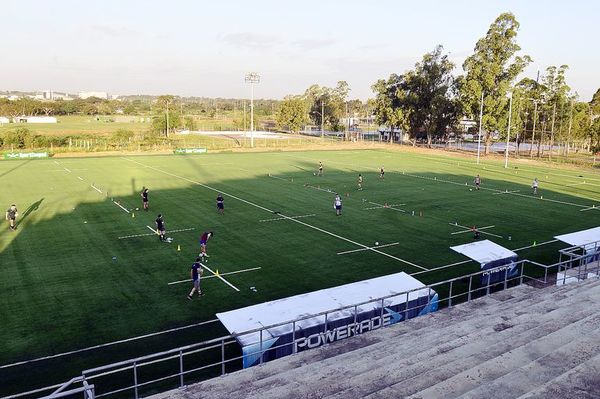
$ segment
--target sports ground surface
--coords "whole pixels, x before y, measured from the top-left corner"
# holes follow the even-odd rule
[[[5,223],[0,231],[0,366],[213,319],[216,313],[274,299],[403,271],[428,284],[479,270],[479,265],[450,250],[450,246],[472,242],[471,226],[482,228],[482,236],[517,252],[520,257],[549,264],[557,259],[557,249],[566,246],[554,241],[553,236],[600,225],[600,174],[590,169],[562,168],[530,162],[514,162],[505,170],[501,161],[483,161],[478,166],[472,158],[433,153],[379,150],[217,154],[10,161],[0,162],[0,204],[6,208],[14,202],[20,213],[18,229],[13,233]],[[112,347],[102,351],[0,369],[0,395],[67,380],[86,368],[201,340],[226,333],[216,322],[175,334]],[[203,231],[215,232],[208,245],[209,260],[202,284],[205,297],[187,301],[189,268],[199,250],[198,238]],[[152,230],[157,213],[163,214],[171,243],[160,242]],[[150,188],[150,213],[140,211],[142,186]],[[336,191],[343,197],[343,215],[335,216],[333,202]],[[217,214],[214,201],[219,192],[225,197],[225,215]],[[531,183],[536,176],[540,181],[540,194],[532,196]],[[476,174],[482,175],[482,190],[472,188]],[[314,176],[319,160],[324,163],[324,177]],[[356,190],[358,173],[364,176],[364,191]],[[386,169],[385,179],[378,178],[381,165]]]

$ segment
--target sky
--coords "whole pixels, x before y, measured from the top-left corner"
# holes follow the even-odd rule
[[[454,74],[461,74],[463,60],[472,53],[477,40],[484,36],[490,24],[503,12],[513,12],[520,24],[517,40],[523,54],[531,55],[533,62],[522,75],[535,78],[538,70],[544,71],[550,65],[568,65],[567,82],[583,101],[589,101],[600,85],[600,58],[597,22],[600,18],[600,1],[510,0],[422,0],[418,1],[390,0],[310,0],[294,1],[136,0],[70,1],[0,0],[2,31],[0,38],[0,90],[52,90],[76,93],[80,91],[103,91],[119,95],[142,94],[168,94],[203,97],[248,98],[251,90],[243,79],[247,72],[259,72],[262,81],[255,87],[255,98],[281,98],[290,94],[300,94],[312,84],[334,86],[339,79],[347,81],[351,89],[350,98],[372,98],[371,86],[375,81],[410,69],[424,55],[440,43],[457,67]]]

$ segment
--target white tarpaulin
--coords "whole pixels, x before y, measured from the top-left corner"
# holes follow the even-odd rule
[[[363,302],[424,287],[423,283],[405,273],[400,273],[389,275],[276,300],[217,314],[216,315],[230,333],[240,333],[280,323],[292,321],[309,315],[337,309]],[[263,332],[263,339],[267,339],[269,335],[275,337],[292,331],[292,324],[285,324]],[[323,324],[325,320],[324,315],[299,321],[295,324],[298,329]],[[327,320],[331,321],[355,314],[353,307],[341,311],[329,313]],[[408,297],[409,301],[435,294],[434,290],[424,289],[411,292]],[[371,311],[381,307],[381,301],[375,301],[357,307],[357,313]],[[258,333],[238,336],[238,340],[243,346],[257,341]],[[384,306],[391,306],[406,302],[406,295],[386,299]]]
[[[516,253],[493,242],[488,240],[483,240],[452,247],[449,248],[468,257],[478,262],[482,265],[494,261],[510,258],[517,257]]]
[[[589,229],[580,231],[572,233],[556,236],[554,237],[557,239],[573,246],[579,246],[584,247],[589,244],[595,243],[600,241],[600,227],[596,227]]]

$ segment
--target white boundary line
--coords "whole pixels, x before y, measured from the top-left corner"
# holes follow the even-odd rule
[[[593,210],[600,210],[600,207],[596,207],[594,204],[593,206],[582,209],[580,209],[580,212],[584,211]]]
[[[296,219],[290,219],[288,216],[281,214],[282,217],[287,218],[294,222],[347,242],[351,243],[360,247],[365,248],[382,255],[423,270],[429,270],[424,267],[418,265],[414,263],[386,253],[357,242],[320,228],[301,221]],[[161,173],[198,185],[214,192],[221,193],[229,197],[270,213],[274,212],[267,208],[226,192],[201,183],[188,178],[165,171],[158,168],[149,166],[149,168]],[[128,158],[121,158],[123,159],[143,166],[147,166],[142,163]]]
[[[246,269],[230,272],[225,273],[221,273],[218,275],[223,276],[253,271],[262,269],[260,267],[256,267],[252,268]],[[185,280],[170,282],[166,285],[173,285],[183,283],[190,282],[193,280],[189,279],[185,279]],[[217,276],[213,275],[211,276],[201,277],[201,280],[215,277]]]
[[[151,227],[147,225],[145,226],[150,230],[154,232],[154,234],[158,234],[155,229],[154,229]]]
[[[139,234],[125,236],[121,236],[117,238],[119,239],[124,239],[141,237],[148,236],[156,235],[156,231],[155,230],[150,228],[150,226],[145,226],[149,228],[153,231],[153,233]],[[170,230],[168,232],[169,234],[174,233],[195,230],[195,228],[191,227],[193,228],[186,228],[182,229]]]
[[[322,188],[319,186],[314,186],[310,184],[306,184],[305,187],[321,191],[329,193],[336,193],[338,192],[334,189],[326,189]]]
[[[82,181],[84,181],[84,179],[82,177],[78,176],[78,179]]]
[[[492,193],[492,195],[496,195],[507,194],[517,193],[521,191],[519,190],[515,190],[511,191],[505,190],[507,191],[501,192]]]
[[[200,263],[203,267],[213,274],[213,275],[221,280],[232,288],[237,292],[241,291],[240,290],[222,277],[221,276],[220,274],[217,274],[205,265],[206,264]]]
[[[560,240],[555,239],[553,240],[551,240],[534,245],[527,246],[511,250],[514,251],[514,252],[539,246],[551,243],[557,242]]]
[[[565,187],[571,187],[579,185],[583,185],[587,183],[584,182],[586,181],[572,184],[566,184]]]
[[[317,214],[306,214],[308,215],[304,215],[285,217],[275,218],[271,219],[267,219],[259,220],[259,222],[268,222],[281,220],[294,219],[317,216],[315,215]]]
[[[90,186],[98,192],[102,194],[102,191],[96,187],[92,184]]]
[[[394,242],[396,243],[385,244],[367,248],[361,248],[353,250],[338,252],[337,255],[340,255],[364,251],[374,248],[382,248],[392,246],[399,245],[399,242]]]
[[[293,178],[284,178],[273,175],[269,173],[268,176],[269,177],[280,180],[291,182],[293,182]]]
[[[113,200],[112,202],[124,211],[129,214],[130,214],[130,211],[125,208],[120,204],[117,202]]]
[[[461,261],[431,269],[426,271],[422,271],[410,274],[411,276],[439,270],[450,267],[468,263],[470,262],[474,262],[474,260],[470,259],[469,260]]]
[[[71,173],[71,170],[67,169],[69,168],[64,167],[64,170],[70,173]]]
[[[163,334],[200,326],[220,321],[218,319],[214,319],[189,325],[160,331],[130,338],[111,342],[88,347],[76,350],[61,353],[13,363],[0,366],[0,369],[3,369],[22,365],[56,358],[60,357],[84,352],[114,345],[133,341],[151,337]]]

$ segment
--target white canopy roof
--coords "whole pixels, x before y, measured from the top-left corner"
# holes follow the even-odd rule
[[[401,271],[400,273],[380,277],[276,300],[217,314],[216,315],[230,333],[239,333],[262,327],[295,320],[305,316],[356,304],[367,301],[424,287],[423,283]],[[292,331],[292,323],[269,329],[263,333],[263,339],[279,336]],[[323,324],[325,320],[324,315],[303,320],[296,323],[296,328],[305,328],[316,325]],[[341,311],[328,314],[327,320],[333,320],[354,315],[354,307]],[[357,313],[364,312],[380,308],[382,301],[376,301],[357,307]],[[254,343],[258,341],[258,333],[239,336],[238,341],[243,345]],[[383,301],[385,306],[389,306],[406,302],[406,294]],[[424,289],[409,293],[409,301],[429,295],[429,289]],[[436,293],[432,289],[430,294]]]
[[[509,258],[518,256],[516,253],[493,242],[488,240],[484,240],[480,241],[477,241],[467,244],[451,247],[451,249],[468,257],[482,264],[488,263],[492,261]]]
[[[584,246],[600,241],[600,227],[593,228],[576,232],[557,236],[554,237],[559,240],[567,243],[574,246]]]

